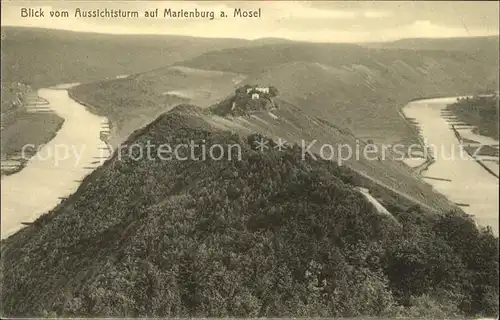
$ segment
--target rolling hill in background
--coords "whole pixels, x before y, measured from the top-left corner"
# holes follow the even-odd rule
[[[267,138],[254,134],[246,136],[219,130],[212,113],[194,106],[184,105],[175,108],[133,134],[125,143],[139,146],[186,143],[225,146],[237,144],[241,147],[240,157],[230,159],[225,152],[221,160],[202,159],[204,152],[199,147],[187,161],[165,161],[155,157],[138,159],[127,153],[114,156],[84,180],[79,190],[46,215],[1,243],[2,313],[7,316],[62,316],[199,317],[250,316],[254,317],[295,316],[386,316],[440,317],[458,315],[496,315],[498,303],[498,240],[486,231],[479,231],[470,219],[454,212],[425,216],[425,208],[401,206],[406,200],[364,182],[364,178],[346,167],[327,161],[301,158],[299,147],[262,153],[255,149],[256,142]],[[381,214],[355,189],[359,186],[371,187],[374,193],[380,193],[392,216]]]
[[[159,88],[155,83],[163,84],[166,88],[174,86],[179,78],[176,74],[170,82],[161,75],[155,80],[158,70],[173,63],[179,66],[236,74],[247,79],[245,83],[272,84],[280,89],[280,98],[309,111],[313,115],[322,117],[340,126],[349,128],[358,136],[380,142],[412,141],[413,130],[401,120],[397,110],[409,100],[421,97],[482,92],[498,86],[498,45],[495,37],[444,39],[406,39],[383,44],[384,48],[368,48],[360,45],[308,43],[269,38],[250,41],[235,39],[212,39],[170,36],[122,36],[39,29],[4,27],[2,31],[4,49],[2,53],[4,83],[19,81],[31,83],[34,87],[69,82],[85,82],[127,74],[141,73],[147,87],[153,86],[161,95],[170,90]],[[116,80],[112,90],[129,90],[131,86],[124,81]],[[148,115],[157,115],[166,109],[162,109]],[[213,101],[220,97],[222,93],[213,95]],[[207,94],[218,90],[208,87]],[[186,75],[184,82],[190,82],[190,75]],[[218,80],[212,78],[211,82],[218,86]],[[194,103],[204,105],[195,99]],[[147,70],[153,70],[148,76]]]
[[[13,81],[27,83],[35,87],[43,87],[63,83],[84,82],[145,71],[163,66],[198,55],[204,52],[224,48],[249,45],[250,41],[238,39],[213,39],[177,36],[151,35],[113,35],[77,32],[36,28],[2,27],[2,54],[3,76],[6,82]]]
[[[397,40],[392,42],[372,44],[362,44],[366,46],[375,46],[389,48],[420,50],[448,50],[455,51],[476,52],[485,56],[490,54],[497,55],[499,46],[498,41],[498,36],[483,36],[481,37],[466,37],[444,38],[412,38]]]
[[[433,39],[418,38],[416,39],[402,39],[397,41],[386,43],[379,43],[377,46],[388,48],[393,48],[419,50],[441,50],[461,52],[466,52],[474,59],[482,62],[486,65],[492,66],[494,72],[494,67],[498,68],[499,54],[499,45],[498,36],[485,36],[483,37],[472,37]],[[491,91],[498,90],[499,83],[498,80],[498,73],[493,72],[490,76],[486,78],[486,87],[487,91]]]
[[[489,59],[476,57],[473,52],[448,50],[368,48],[357,45],[345,44],[316,44],[300,43],[267,45],[249,48],[235,48],[206,53],[187,61],[176,63],[187,67],[236,72],[248,75],[246,82],[251,83],[271,84],[279,88],[281,98],[316,116],[320,116],[338,125],[350,128],[359,136],[382,142],[391,143],[408,138],[412,134],[401,120],[398,112],[399,108],[412,99],[421,97],[453,95],[468,93],[482,92],[490,88],[492,84],[498,82],[498,57],[489,37],[473,41],[470,47],[488,48],[488,50],[477,49]]]
[[[187,67],[193,70],[224,72],[236,75],[242,81],[224,82],[231,86],[249,83],[260,83],[264,85],[273,85],[279,89],[281,99],[299,107],[310,115],[321,117],[339,126],[351,129],[357,136],[381,143],[415,142],[415,130],[400,117],[399,109],[411,99],[422,97],[463,94],[467,92],[481,92],[497,81],[498,75],[495,64],[476,59],[466,52],[439,50],[380,49],[367,48],[357,45],[343,44],[278,43],[242,48],[235,48],[208,52],[192,59],[176,63],[177,67]],[[150,72],[141,73],[141,78],[133,78],[140,83],[144,83],[160,95],[176,87],[193,92],[198,91],[201,77],[192,72],[181,75],[178,69],[170,80],[163,75],[171,73],[168,67]],[[212,87],[220,87],[217,79],[205,79],[203,88],[215,98],[232,93],[227,87],[222,91]],[[74,90],[80,92],[82,100],[90,100],[95,104],[92,92],[100,91],[101,83],[92,83]],[[133,82],[112,79],[114,95],[133,90]],[[190,78],[194,76],[192,88],[187,88]],[[204,106],[208,104],[195,99],[194,103]],[[164,106],[158,105],[159,111],[165,111]],[[179,81],[187,84],[178,85]],[[181,93],[179,97],[187,97]]]

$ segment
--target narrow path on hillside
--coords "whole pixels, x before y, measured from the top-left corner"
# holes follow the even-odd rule
[[[374,178],[363,172],[355,170],[356,169],[351,168],[351,169],[359,174],[364,177],[382,187],[408,200],[432,212],[438,212],[440,211],[424,203],[416,198],[411,196],[396,189],[395,188],[388,185],[381,181]]]

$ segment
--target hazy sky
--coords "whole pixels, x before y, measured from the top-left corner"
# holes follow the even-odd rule
[[[11,0],[2,2],[2,25],[9,25],[39,27],[106,33],[131,33],[172,34],[211,37],[233,37],[251,39],[266,37],[279,37],[297,40],[331,42],[350,42],[385,41],[403,38],[424,37],[445,37],[499,35],[499,2],[460,2],[456,1],[428,2],[413,1],[395,2],[377,2],[351,1],[347,2],[319,1],[310,2],[302,1],[241,1],[237,2],[179,1],[50,1],[37,0],[31,1]],[[83,10],[105,9],[137,10],[142,17],[144,10],[172,8],[174,10],[215,10],[216,20],[190,18],[182,19],[156,18],[119,19],[115,18],[74,18],[74,11],[77,7]],[[255,19],[233,18],[232,14],[235,7],[245,10],[262,8],[262,17]],[[46,18],[21,18],[21,7],[32,8],[44,8]],[[52,9],[69,10],[70,18],[50,18],[47,13]],[[223,19],[217,17],[222,9],[231,16]]]

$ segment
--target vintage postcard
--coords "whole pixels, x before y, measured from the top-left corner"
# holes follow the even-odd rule
[[[83,1],[9,0],[1,3],[1,203],[0,314],[2,318],[216,318],[499,319],[499,131],[499,2],[423,1]]]

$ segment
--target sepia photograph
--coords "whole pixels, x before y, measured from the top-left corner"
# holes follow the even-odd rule
[[[0,317],[6,319],[75,318],[206,318],[431,319],[499,319],[499,1],[204,1],[6,0],[1,2],[1,171]]]

